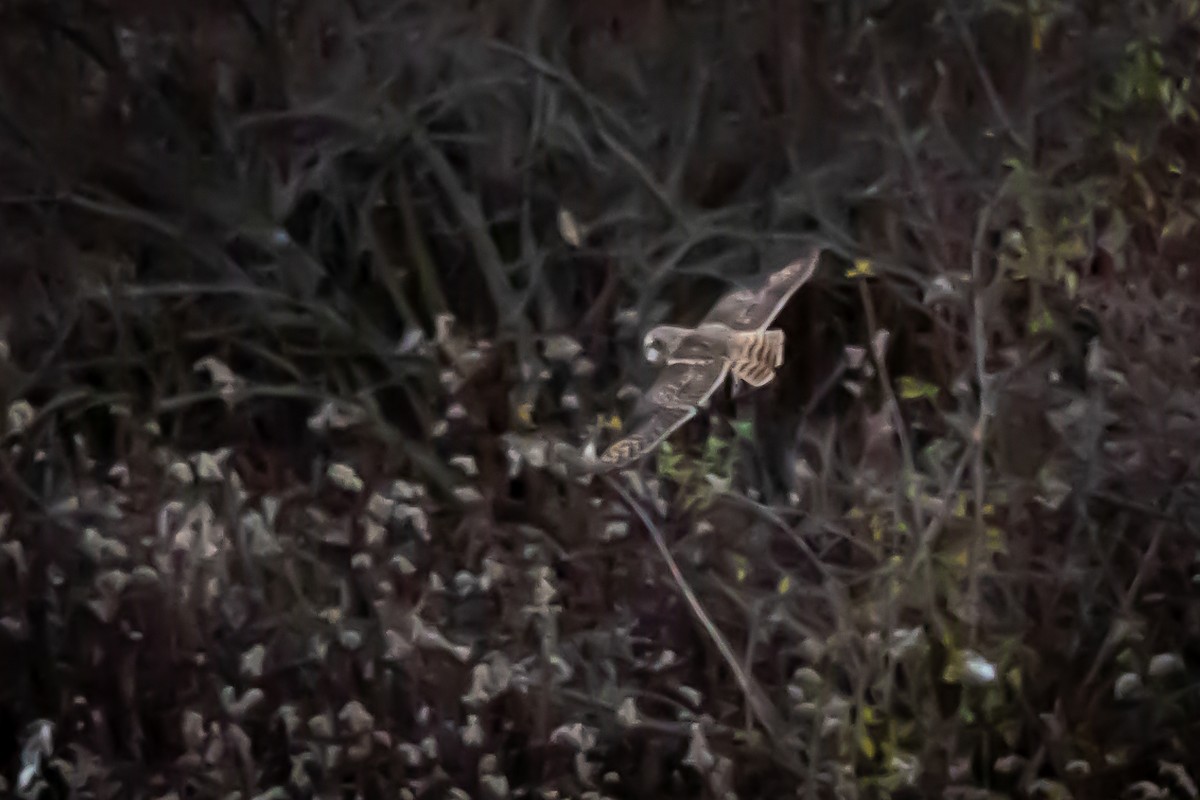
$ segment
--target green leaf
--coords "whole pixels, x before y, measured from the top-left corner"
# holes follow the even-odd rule
[[[728,443],[714,435],[710,435],[705,444],[704,457],[706,461],[715,461],[724,449],[728,447]]]
[[[899,381],[899,392],[902,399],[909,400],[926,398],[932,399],[936,397],[939,391],[936,385],[912,376],[900,376]]]
[[[730,425],[733,430],[735,437],[747,440],[753,439],[753,422],[750,420],[739,420],[737,421],[731,421]]]
[[[1028,329],[1031,334],[1035,334],[1051,330],[1056,326],[1053,317],[1048,310],[1043,310],[1038,316],[1031,318],[1028,324]]]
[[[679,468],[683,458],[682,454],[674,452],[665,442],[658,452],[657,470],[659,475],[670,477],[676,477],[679,473]]]

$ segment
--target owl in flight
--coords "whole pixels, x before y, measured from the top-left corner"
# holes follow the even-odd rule
[[[612,469],[624,467],[649,453],[660,442],[695,415],[698,406],[706,401],[729,374],[757,388],[770,382],[783,361],[784,331],[767,328],[793,294],[813,275],[821,250],[815,249],[769,276],[758,290],[735,290],[722,297],[696,328],[660,325],[647,332],[643,344],[649,362],[665,364],[644,398],[649,414],[625,437],[614,443],[601,455],[599,467]]]

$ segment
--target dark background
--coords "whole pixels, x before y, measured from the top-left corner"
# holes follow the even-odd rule
[[[639,2],[8,2],[0,10],[0,563],[0,788],[29,797],[1066,797],[1195,797],[1197,731],[1198,337],[1200,172],[1200,3],[1060,1]],[[780,315],[788,359],[770,387],[734,398],[727,391],[632,474],[577,482],[553,466],[553,444],[604,447],[650,378],[638,344],[652,324],[697,321],[724,289],[760,278],[813,244],[825,248],[819,272]]]

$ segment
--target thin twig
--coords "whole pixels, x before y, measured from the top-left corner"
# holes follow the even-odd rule
[[[873,66],[882,109],[887,120],[893,127],[897,142],[907,166],[917,193],[938,247],[940,257],[934,259],[941,272],[948,272],[946,265],[950,251],[932,199],[932,195],[922,173],[916,154],[913,148],[901,114],[893,99],[885,76],[877,37],[873,37],[876,53]]]
[[[1138,569],[1127,591],[1121,601],[1120,613],[1113,616],[1114,620],[1132,615],[1133,605],[1146,578],[1147,573],[1156,558],[1162,539],[1164,524],[1160,522],[1154,525],[1154,531],[1146,551],[1141,557]],[[1114,623],[1095,657],[1092,661],[1092,665],[1079,687],[1081,691],[1092,684],[1097,677],[1101,669],[1108,665],[1109,659],[1116,647],[1122,643],[1120,626]]]
[[[833,576],[825,564],[798,532],[793,529],[777,514],[770,508],[759,503],[742,494],[734,492],[722,492],[721,497],[751,510],[761,516],[787,535],[796,546],[820,572],[824,580],[829,581],[833,580]]]
[[[701,125],[704,103],[710,78],[708,67],[702,61],[693,71],[693,79],[686,112],[683,121],[684,138],[676,152],[673,165],[669,169],[665,184],[667,194],[673,198],[679,197],[683,180],[688,163],[688,156],[692,153]]]
[[[1028,150],[1027,142],[1017,131],[1005,109],[988,71],[983,64],[974,41],[957,6],[957,0],[946,4],[967,54],[976,70],[988,101],[997,117],[1012,140],[1024,151]]]
[[[968,607],[970,611],[972,642],[977,635],[980,618],[979,575],[979,560],[985,536],[983,513],[986,495],[984,445],[987,439],[987,421],[994,403],[993,388],[986,373],[987,336],[982,269],[982,255],[992,213],[999,199],[999,195],[995,195],[979,214],[971,255],[972,309],[971,330],[973,344],[975,377],[979,387],[979,404],[976,424],[972,430],[973,460],[972,467],[974,535],[969,557],[968,578]]]
[[[746,696],[747,702],[760,723],[774,742],[779,743],[782,730],[782,720],[755,680],[743,670],[738,658],[723,635],[711,620],[685,578],[665,542],[661,532],[640,504],[612,476],[604,475],[604,480],[640,519],[666,563],[677,586],[695,617],[719,651]]]
[[[859,280],[859,287],[868,329],[868,349],[870,356],[876,367],[880,385],[891,414],[900,445],[907,480],[915,480],[917,474],[914,454],[900,405],[892,386],[892,381],[883,354],[877,353],[875,343],[879,329],[873,303],[865,281]],[[913,496],[911,502],[914,523],[917,529],[925,528],[924,516],[918,497]],[[902,488],[902,496],[910,495],[907,485]]]

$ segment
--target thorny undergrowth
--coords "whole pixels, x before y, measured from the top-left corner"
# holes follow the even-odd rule
[[[1,295],[0,584],[0,787],[23,797],[811,797],[904,796],[1195,797],[1198,483],[1197,263],[1198,3],[963,2],[555,4],[293,1],[179,5],[6,3],[0,10]],[[637,471],[585,483],[560,468],[559,447],[593,448],[616,432],[648,374],[636,345],[651,324],[697,319],[717,293],[812,244],[826,248],[820,273],[781,316],[789,359],[769,389],[720,399]]]

